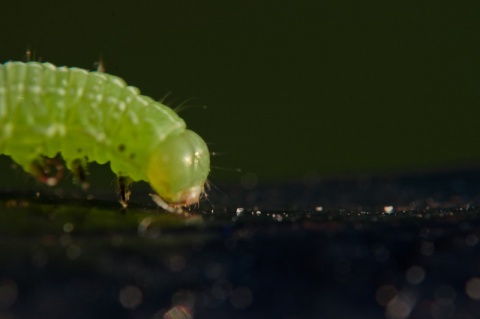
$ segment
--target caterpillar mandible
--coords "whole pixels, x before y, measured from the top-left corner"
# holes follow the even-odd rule
[[[141,94],[137,88],[127,85],[121,78],[105,73],[85,70],[80,68],[57,67],[50,63],[28,62],[8,62],[0,65],[0,154],[8,155],[26,171],[38,177],[43,175],[40,158],[53,158],[60,153],[68,167],[79,180],[83,179],[86,161],[95,161],[101,164],[109,162],[112,170],[119,178],[119,190],[122,204],[126,206],[129,196],[128,184],[132,181],[146,180],[158,194],[153,196],[154,202],[168,210],[173,211],[198,202],[203,192],[210,168],[210,156],[208,148],[202,138],[187,128],[185,123],[172,109]]]

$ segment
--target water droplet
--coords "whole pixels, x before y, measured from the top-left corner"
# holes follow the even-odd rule
[[[394,207],[392,206],[384,206],[384,212],[388,214],[390,214],[394,212]]]

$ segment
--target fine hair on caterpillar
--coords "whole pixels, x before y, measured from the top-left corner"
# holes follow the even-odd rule
[[[109,163],[112,170],[118,177],[118,188],[121,205],[126,206],[130,195],[129,185],[135,181],[147,181],[156,192],[152,197],[157,204],[168,211],[179,211],[183,207],[197,203],[205,190],[205,185],[210,169],[210,154],[206,144],[200,136],[187,128],[185,123],[176,112],[162,103],[140,94],[139,89],[127,85],[121,78],[102,72],[104,68],[102,61],[98,65],[98,71],[89,71],[73,67],[57,67],[50,63],[28,62],[7,62],[0,65],[0,154],[8,155],[25,170],[44,183],[54,184],[62,176],[48,176],[47,168],[55,163],[47,161],[60,153],[67,167],[84,188],[88,186],[85,180],[87,162]],[[55,172],[64,172],[57,165]]]
[[[173,102],[174,103],[167,103],[167,101],[172,93],[173,92],[169,91],[158,101],[164,104],[169,105],[176,104],[175,106],[172,106],[172,109],[178,114],[186,110],[194,108],[198,108],[207,109],[207,105],[203,105],[189,104],[189,103],[196,98],[193,97],[185,99],[177,104],[177,103]]]

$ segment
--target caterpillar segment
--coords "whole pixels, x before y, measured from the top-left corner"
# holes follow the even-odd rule
[[[121,78],[101,72],[91,72],[79,68],[57,67],[49,63],[27,62],[8,62],[0,65],[0,154],[7,154],[24,169],[41,180],[45,180],[45,168],[38,163],[38,158],[54,158],[59,154],[63,157],[66,167],[71,170],[82,187],[89,186],[85,181],[87,161],[95,161],[102,165],[109,162],[112,170],[119,178],[119,191],[121,204],[126,206],[129,198],[129,186],[132,181],[146,180],[156,192],[162,207],[171,211],[196,203],[204,191],[204,187],[210,168],[209,150],[201,137],[186,128],[186,124],[172,109],[141,94],[137,88],[127,85]]]

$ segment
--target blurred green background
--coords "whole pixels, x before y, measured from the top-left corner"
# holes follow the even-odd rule
[[[168,100],[173,107],[186,99],[193,98],[188,104],[209,108],[193,107],[180,113],[189,126],[206,139],[212,151],[222,154],[213,158],[212,180],[283,180],[309,177],[370,172],[401,172],[470,166],[480,163],[480,151],[478,147],[480,104],[480,7],[475,1],[338,1],[179,0],[171,1],[34,1],[2,0],[0,26],[0,61],[21,60],[28,45],[44,60],[56,64],[92,69],[100,54],[104,57],[107,72],[120,76],[129,84],[139,87],[143,93],[157,99],[172,91]],[[242,173],[228,171],[219,168],[242,168]],[[3,165],[2,174],[9,169]]]

